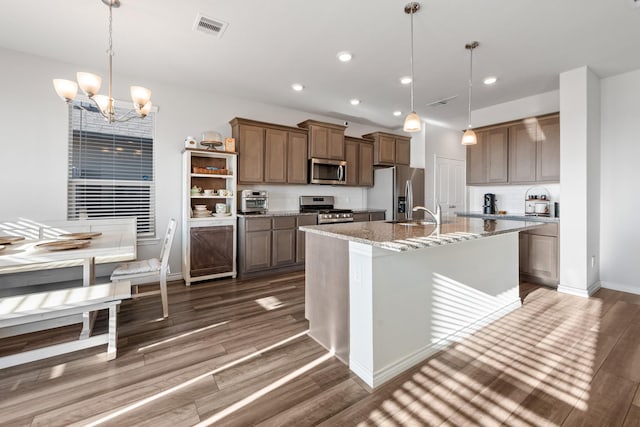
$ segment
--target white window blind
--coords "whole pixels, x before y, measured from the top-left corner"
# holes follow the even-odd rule
[[[155,113],[150,113],[145,119],[135,118],[126,122],[108,123],[89,101],[75,101],[70,108],[69,163],[68,180],[68,219],[129,217],[136,216],[138,237],[155,237],[155,202],[154,137]],[[80,102],[87,111],[77,107]],[[125,113],[115,108],[118,115]]]

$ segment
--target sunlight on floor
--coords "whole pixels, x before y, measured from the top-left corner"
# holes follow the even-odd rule
[[[114,411],[93,421],[86,424],[87,427],[100,425],[142,407],[147,404],[157,401],[157,400],[183,390],[199,381],[238,365],[272,350],[282,346],[290,342],[307,334],[308,330],[299,333],[250,354],[242,357],[217,368],[155,394]]]
[[[565,301],[591,304],[591,311],[579,310],[575,315],[559,315],[533,318],[530,313],[550,302],[542,303],[534,299],[526,312],[519,309],[492,323],[425,362],[420,369],[400,385],[359,425],[436,425],[446,422],[451,425],[553,425],[545,411],[539,407],[547,402],[560,402],[584,412],[588,407],[596,357],[602,302],[596,299],[585,302],[578,300]],[[465,304],[472,304],[476,297],[481,305],[484,299],[469,294],[460,296],[466,299]],[[447,295],[440,302],[457,300],[451,295]],[[533,400],[538,402],[537,406],[527,405]]]
[[[189,336],[205,331],[224,325],[228,323],[228,321],[224,321],[219,323],[218,323],[184,333],[149,345],[138,348],[137,352],[143,352],[152,348],[165,344],[170,343]]]
[[[269,297],[260,298],[255,300],[255,302],[259,304],[261,307],[267,311],[270,311],[279,308],[283,307],[284,305],[277,297],[273,296],[267,296]]]

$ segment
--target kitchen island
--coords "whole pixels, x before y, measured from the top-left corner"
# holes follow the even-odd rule
[[[375,388],[418,363],[444,347],[520,306],[518,287],[518,232],[540,226],[536,223],[465,218],[455,218],[440,225],[417,222],[392,224],[384,221],[300,227],[306,234],[306,279],[305,314],[309,322],[309,335],[330,350],[370,387]]]

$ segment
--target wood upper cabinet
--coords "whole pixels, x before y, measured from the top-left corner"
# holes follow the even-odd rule
[[[264,183],[287,183],[287,156],[288,152],[287,145],[287,131],[272,129],[265,129],[265,160]]]
[[[509,140],[508,144],[509,160],[509,169],[508,174],[510,183],[530,183],[536,181],[536,124],[520,124],[514,125],[509,128]]]
[[[559,182],[560,174],[560,139],[559,114],[531,118],[502,124],[476,130],[479,142],[475,145],[467,146],[467,185],[496,184],[524,184],[540,182]]]
[[[235,118],[229,122],[232,126],[232,134],[236,141],[238,156],[238,183],[243,184],[265,183],[282,184],[288,183],[297,184],[306,184],[308,163],[307,152],[307,132],[296,128],[239,118]]]
[[[560,178],[560,127],[559,116],[539,119],[537,139],[536,174],[537,181],[544,181],[559,182]]]
[[[508,179],[508,128],[498,128],[487,131],[485,142],[486,147],[487,179],[487,183],[507,183]]]
[[[401,165],[410,165],[410,144],[411,138],[409,137],[381,132],[375,132],[369,134],[363,135],[363,138],[372,140],[374,145],[374,159],[373,164],[386,166]]]
[[[358,184],[361,186],[373,186],[374,182],[373,176],[374,176],[373,166],[374,154],[374,149],[373,145],[367,141],[361,141],[359,145],[359,157]]]
[[[306,184],[308,179],[308,159],[307,155],[308,149],[307,137],[306,133],[289,131],[288,134],[287,159],[287,182],[293,184]]]
[[[257,126],[241,124],[237,122],[232,123],[232,136],[236,139],[237,145],[239,168],[238,183],[260,183],[264,182],[264,162],[265,150],[264,148],[265,134],[264,128]]]
[[[347,163],[346,185],[351,186],[358,186],[359,168],[359,153],[360,149],[358,141],[354,139],[346,137],[345,140],[345,159]]]
[[[298,124],[298,126],[308,130],[308,158],[316,158],[340,160],[345,160],[344,143],[344,134],[345,126],[311,120],[307,120]]]

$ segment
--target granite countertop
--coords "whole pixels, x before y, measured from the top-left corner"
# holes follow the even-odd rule
[[[533,216],[527,216],[523,214],[508,214],[504,215],[496,214],[485,214],[481,212],[475,212],[454,212],[459,217],[468,217],[488,219],[492,219],[511,220],[532,222],[555,223],[559,223],[559,218],[555,217]]]
[[[379,212],[383,212],[387,211],[384,209],[366,208],[362,208],[360,209],[353,209],[351,210],[355,213]]]
[[[413,225],[394,224],[383,221],[330,224],[299,227],[303,231],[321,235],[370,245],[393,251],[406,251],[448,244],[506,233],[522,231],[542,226],[540,222],[505,220],[487,220],[476,218],[465,218],[453,217],[444,220],[438,229],[435,224]]]
[[[311,215],[317,215],[317,213],[312,212],[308,212],[302,213],[297,210],[284,210],[280,211],[274,210],[269,210],[265,213],[238,213],[237,216],[240,217],[244,217],[248,218],[253,217],[265,217],[286,216],[290,216]]]

